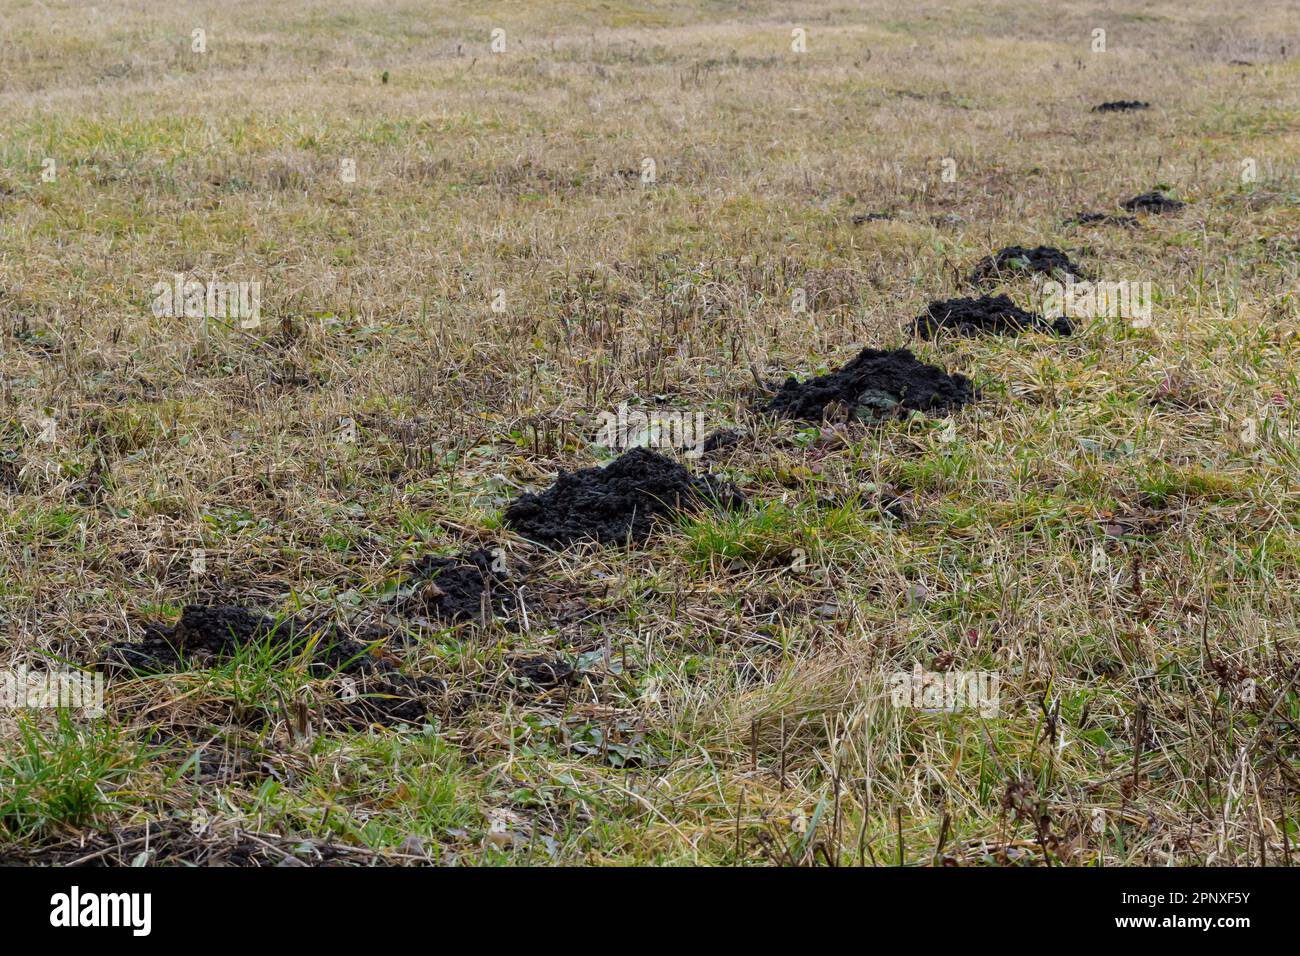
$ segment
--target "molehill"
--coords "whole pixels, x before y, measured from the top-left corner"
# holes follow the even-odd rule
[[[1095,225],[1117,225],[1132,228],[1139,227],[1139,222],[1135,217],[1115,215],[1097,212],[1080,211],[1072,218],[1065,221],[1066,225],[1090,226]]]
[[[548,545],[567,546],[587,539],[605,545],[644,540],[650,535],[657,520],[680,513],[696,511],[714,504],[727,509],[742,506],[744,497],[733,485],[710,475],[694,476],[683,466],[646,448],[635,448],[606,466],[561,473],[553,485],[540,494],[525,493],[509,505],[504,514],[505,523],[525,538]]]
[[[446,692],[446,684],[439,679],[401,674],[393,658],[372,655],[372,645],[342,635],[336,626],[315,624],[292,618],[280,620],[237,605],[187,605],[176,625],[149,624],[142,642],[116,642],[109,647],[103,663],[110,674],[172,673],[229,660],[239,649],[264,642],[288,653],[309,653],[309,669],[316,677],[346,675],[350,685],[338,716],[349,725],[421,723]]]
[[[450,557],[424,556],[411,567],[408,583],[396,595],[392,610],[404,616],[417,615],[453,622],[481,620],[485,613],[495,616],[508,615],[516,609],[518,604],[516,594],[508,585],[510,575],[490,550],[479,548]]]
[[[1123,112],[1146,110],[1150,108],[1150,102],[1134,100],[1117,100],[1105,102],[1092,108],[1091,112],[1098,113]]]
[[[1080,280],[1088,278],[1083,269],[1072,261],[1066,253],[1056,248],[1047,246],[1027,247],[1016,245],[1003,248],[993,256],[986,257],[977,263],[970,277],[971,284],[980,285],[999,280],[1038,273],[1063,282],[1068,276]]]
[[[973,400],[974,392],[969,380],[961,374],[949,374],[939,367],[921,362],[908,349],[882,350],[865,348],[849,363],[837,370],[801,383],[793,375],[787,379],[764,410],[777,416],[812,421],[824,420],[837,406],[846,408],[850,417],[865,421],[904,416],[908,412],[945,413]]]
[[[968,337],[983,335],[1016,335],[1026,332],[1039,332],[1069,335],[1073,332],[1072,324],[1064,316],[1051,323],[1039,315],[1021,310],[1005,295],[975,298],[957,298],[932,302],[925,313],[915,319],[913,325],[914,333],[924,339],[931,339],[941,330]]]
[[[1152,191],[1135,196],[1123,204],[1123,208],[1130,212],[1140,212],[1163,213],[1181,210],[1186,204],[1179,200],[1166,196],[1159,191]]]
[[[313,669],[352,673],[365,668],[368,657],[368,645],[340,634],[336,628],[290,618],[281,621],[247,608],[235,605],[186,605],[178,623],[169,626],[153,623],[146,626],[144,640],[137,642],[120,642],[110,645],[105,663],[111,667],[148,672],[171,672],[188,669],[191,664],[205,665],[231,659],[241,648],[264,642],[293,654],[310,648]]]

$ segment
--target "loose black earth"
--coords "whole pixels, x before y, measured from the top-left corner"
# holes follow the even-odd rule
[[[1096,212],[1079,211],[1072,219],[1066,220],[1065,224],[1085,226],[1094,225],[1118,225],[1133,228],[1140,226],[1137,218],[1130,216],[1122,216]]]
[[[1030,248],[1016,245],[1003,248],[993,256],[986,257],[977,263],[970,277],[971,284],[979,285],[1010,278],[1038,273],[1063,281],[1069,276],[1080,280],[1088,278],[1083,269],[1069,259],[1066,253],[1054,247],[1040,246]]]
[[[1073,328],[1069,320],[1063,317],[1051,322],[1039,315],[1022,310],[1005,295],[976,298],[957,298],[932,302],[925,313],[915,319],[913,325],[914,333],[924,339],[931,339],[941,330],[964,336],[995,335],[1017,335],[1027,331],[1071,335]]]
[[[531,689],[548,689],[577,684],[579,680],[579,673],[573,665],[558,656],[542,654],[513,656],[508,662],[512,679],[516,683]]]
[[[398,723],[419,724],[446,690],[444,681],[401,674],[392,659],[371,654],[372,644],[341,635],[336,626],[315,624],[290,618],[281,620],[235,605],[188,605],[175,625],[148,624],[145,639],[139,642],[117,642],[109,647],[103,663],[110,673],[172,673],[220,663],[233,657],[240,649],[266,642],[285,655],[310,651],[309,670],[317,677],[344,675],[349,684],[341,703],[340,720],[358,727],[374,722],[388,725]],[[383,637],[376,631],[370,636]]]
[[[499,559],[492,551],[479,548],[453,557],[427,556],[416,562],[411,571],[411,582],[397,594],[392,610],[404,616],[418,615],[450,622],[480,620],[487,616],[508,615],[517,608],[517,596],[508,584],[510,576],[503,558]]]
[[[377,672],[360,678],[350,690],[343,702],[343,720],[353,726],[363,726],[373,723],[389,726],[399,724],[419,726],[446,703],[447,684],[440,679],[399,673],[395,667],[386,663]]]
[[[658,519],[716,504],[727,509],[741,506],[745,498],[729,483],[708,475],[695,478],[686,468],[651,450],[640,448],[629,451],[607,466],[560,473],[554,485],[540,494],[525,493],[509,505],[504,514],[505,523],[525,538],[549,545],[565,546],[586,540],[608,545],[647,539]]]
[[[960,374],[949,374],[939,367],[921,362],[908,349],[882,350],[866,348],[852,361],[838,370],[801,383],[791,375],[764,409],[768,412],[783,417],[812,421],[824,420],[841,407],[853,419],[868,421],[903,416],[910,411],[945,413],[972,401],[975,396],[969,379]]]
[[[290,653],[302,652],[319,633],[319,639],[311,646],[312,668],[352,673],[365,669],[369,661],[368,645],[339,633],[336,627],[319,625],[290,618],[281,621],[247,608],[231,605],[186,605],[179,621],[173,625],[148,624],[143,641],[114,643],[109,648],[105,664],[113,668],[147,672],[171,672],[228,660],[243,648],[264,642]]]
[[[170,626],[153,623],[146,625],[144,639],[138,642],[118,642],[109,647],[107,663],[115,667],[147,672],[170,672],[184,669],[192,664],[218,663],[231,658],[240,649],[259,642],[269,642],[290,653],[302,651],[317,634],[324,635],[312,645],[313,664],[350,674],[366,667],[368,644],[340,634],[337,625],[291,618],[279,621],[268,615],[237,605],[186,605],[178,622]],[[486,607],[493,614],[506,614],[517,606],[516,594],[507,587],[508,573],[494,569],[495,556],[483,548],[452,557],[429,556],[421,559],[412,567],[412,584],[399,594],[391,609],[403,615],[419,614],[450,622],[480,619]],[[377,641],[385,636],[374,629],[369,636]]]

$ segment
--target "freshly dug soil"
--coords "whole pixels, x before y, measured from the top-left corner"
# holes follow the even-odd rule
[[[1087,278],[1082,268],[1071,261],[1065,252],[1050,246],[1024,247],[1017,245],[1001,249],[993,256],[986,257],[978,262],[971,275],[970,283],[980,285],[999,280],[1039,273],[1063,282],[1067,276],[1081,280]]]
[[[703,443],[702,452],[707,454],[737,445],[745,437],[744,433],[737,429],[721,429],[708,435]]]
[[[1068,319],[1062,317],[1050,323],[1041,316],[1021,310],[1005,295],[977,297],[977,299],[959,298],[932,302],[925,313],[913,321],[913,332],[924,339],[932,339],[941,329],[963,336],[996,335],[1016,335],[1026,332],[1039,332],[1070,335],[1074,329]]]
[[[16,452],[8,449],[0,449],[0,486],[12,491],[17,492],[21,490],[21,484],[20,480],[21,466]]]
[[[319,626],[293,618],[278,622],[269,616],[236,605],[186,606],[175,626],[149,625],[144,641],[111,644],[101,664],[112,674],[174,673],[227,660],[241,648],[257,642],[274,642],[292,653],[301,652],[314,637],[310,670],[318,677],[339,676],[348,689],[348,697],[327,707],[334,718],[354,727],[403,724],[420,725],[445,705],[447,686],[441,679],[400,674],[395,658],[372,655],[370,644],[341,635],[336,626]],[[376,630],[371,635],[377,640],[384,636]]]
[[[912,410],[930,413],[945,413],[972,401],[975,396],[969,380],[961,374],[949,374],[937,366],[920,362],[907,348],[886,351],[867,348],[849,363],[838,370],[801,383],[791,375],[764,410],[782,417],[820,422],[836,407],[846,407],[851,418],[868,421],[901,416]]]
[[[560,657],[544,654],[513,656],[508,662],[512,682],[530,689],[550,689],[567,685],[576,685],[579,681],[580,676],[574,666]]]
[[[289,619],[277,622],[274,618],[239,606],[227,605],[204,606],[186,605],[176,625],[149,624],[143,641],[114,643],[109,647],[104,664],[111,669],[159,673],[186,670],[193,664],[203,665],[229,659],[241,648],[258,642],[271,641],[292,653],[302,650],[322,629],[307,622]],[[340,634],[336,628],[327,628],[312,649],[313,668],[328,672],[355,673],[369,668],[375,660],[368,654],[368,645]]]
[[[1073,218],[1066,221],[1066,225],[1118,225],[1135,228],[1139,226],[1139,221],[1134,217],[1113,215],[1102,213],[1081,211]]]
[[[1091,112],[1098,113],[1123,112],[1145,110],[1150,108],[1150,103],[1144,101],[1130,100],[1118,100],[1116,101],[1108,101],[1092,108]]]
[[[386,669],[365,679],[355,689],[356,697],[345,705],[346,721],[354,727],[362,727],[371,723],[389,726],[403,723],[417,727],[425,722],[430,714],[438,711],[446,698],[447,686],[445,682],[436,678],[403,675],[392,669]]]
[[[475,549],[453,557],[427,556],[416,562],[411,570],[412,584],[397,597],[393,609],[397,614],[425,616],[451,622],[481,620],[485,609],[493,616],[507,616],[518,608],[516,594],[508,585],[509,575],[504,571],[494,571],[495,555],[487,549]]]
[[[1179,200],[1168,197],[1158,191],[1151,191],[1131,198],[1122,205],[1128,212],[1148,212],[1159,213],[1172,212],[1182,209],[1186,204]]]
[[[172,673],[227,660],[241,648],[257,642],[274,641],[292,652],[301,651],[322,628],[292,618],[280,621],[246,608],[230,605],[205,606],[191,605],[184,608],[181,619],[174,626],[149,625],[144,641],[115,643],[109,648],[102,665],[111,673]],[[337,628],[327,627],[312,649],[311,669],[317,676],[346,675],[351,693],[336,715],[350,726],[422,724],[446,696],[446,682],[433,678],[403,675],[393,659],[372,656],[369,644],[340,635]]]
[[[648,448],[634,448],[606,466],[561,473],[553,486],[540,494],[525,493],[508,506],[504,515],[505,523],[525,538],[550,545],[566,546],[586,539],[609,545],[642,540],[649,536],[657,519],[677,513],[695,511],[714,502],[725,508],[741,507],[745,499],[731,484],[708,475],[696,478],[682,466]]]

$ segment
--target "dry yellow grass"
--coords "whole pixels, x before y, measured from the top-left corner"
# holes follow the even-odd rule
[[[412,557],[488,543],[531,563],[528,628],[416,629],[404,666],[446,680],[456,701],[428,730],[355,732],[312,717],[295,733],[295,706],[337,693],[299,668],[252,659],[222,670],[111,684],[105,718],[68,724],[51,713],[1,713],[0,853],[44,860],[135,854],[145,824],[163,828],[150,859],[268,860],[293,852],[350,862],[865,863],[906,863],[1255,864],[1293,855],[1297,834],[1297,410],[1300,40],[1290,3],[1265,0],[1233,13],[1205,0],[1158,3],[1128,14],[1098,3],[747,3],[360,3],[0,3],[0,665],[52,656],[79,663],[190,601],[230,600],[280,612],[325,608],[357,625],[380,618],[378,598]],[[871,347],[909,344],[904,325],[932,300],[967,293],[961,279],[976,259],[1005,244],[1062,246],[1103,279],[1150,282],[1158,295],[1150,328],[1099,319],[1069,339],[948,340],[915,346],[925,359],[974,376],[983,398],[955,418],[808,430],[754,413],[756,382],[815,373]],[[500,528],[499,510],[519,490],[605,459],[592,442],[600,412],[654,397],[748,434],[704,463],[738,482],[756,505],[747,517],[698,519],[634,549],[541,554]],[[927,714],[890,705],[889,675],[915,666],[1000,673],[1001,715]],[[153,285],[175,275],[261,285],[261,325],[244,329],[152,314]],[[511,653],[564,654],[586,674],[571,694],[523,694],[507,680]],[[1134,228],[1065,225],[1160,185],[1189,205]],[[1100,116],[1089,108],[1115,98],[1151,101],[1148,112]],[[897,495],[913,520],[896,524],[874,504]]]

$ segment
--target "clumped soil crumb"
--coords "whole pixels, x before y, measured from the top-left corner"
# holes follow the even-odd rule
[[[1056,248],[1047,246],[1025,247],[1016,245],[1002,248],[993,256],[986,257],[977,263],[970,277],[971,284],[979,285],[1002,279],[1039,273],[1063,281],[1067,277],[1087,279],[1084,270],[1069,259],[1066,253]]]
[[[1069,335],[1073,332],[1072,324],[1064,316],[1051,323],[1040,315],[1021,310],[1005,295],[974,298],[957,298],[932,302],[925,313],[915,319],[913,325],[914,333],[924,339],[932,339],[941,329],[963,336],[996,335],[1015,335],[1025,332],[1039,332]]]
[[[392,610],[403,615],[418,615],[450,622],[481,620],[486,613],[492,616],[506,616],[516,611],[518,602],[515,591],[509,586],[510,575],[491,550],[479,548],[452,557],[428,556],[420,559],[412,566],[410,574],[411,582],[397,597]]]
[[[709,475],[695,477],[683,466],[651,450],[636,447],[606,466],[561,473],[554,484],[541,494],[525,493],[509,505],[504,514],[505,523],[525,538],[546,544],[566,546],[586,539],[609,545],[648,538],[657,519],[683,512],[696,511],[714,502],[727,509],[741,506],[745,498],[731,484]]]
[[[867,348],[839,370],[800,383],[793,375],[787,379],[764,410],[777,416],[819,422],[839,408],[845,408],[851,418],[867,421],[902,416],[909,412],[944,413],[972,401],[974,392],[969,380],[961,374],[949,374],[939,367],[921,362],[908,349],[882,350]]]
[[[1185,202],[1166,196],[1159,191],[1151,191],[1136,196],[1123,203],[1123,208],[1130,212],[1146,212],[1161,213],[1177,211],[1185,207]]]
[[[1122,112],[1145,110],[1150,109],[1150,103],[1145,101],[1129,100],[1118,100],[1105,102],[1092,108],[1092,112],[1097,113]]]

